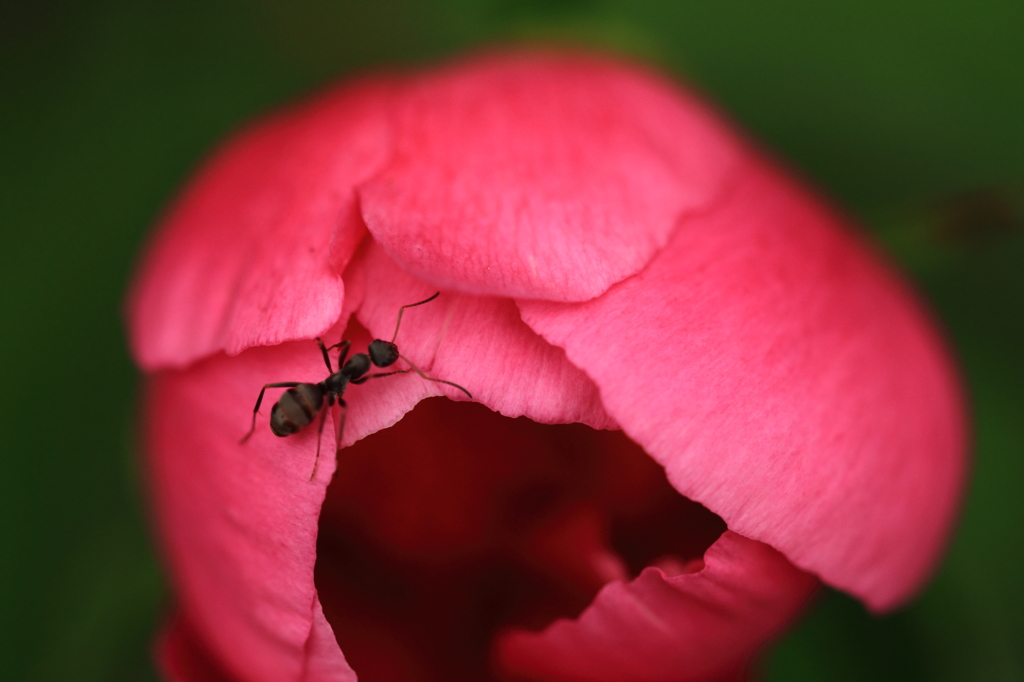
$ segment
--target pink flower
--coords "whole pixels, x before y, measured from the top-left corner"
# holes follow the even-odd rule
[[[947,354],[917,302],[852,229],[730,130],[700,100],[643,69],[592,56],[517,53],[482,57],[421,75],[373,78],[340,87],[251,126],[214,155],[168,214],[142,262],[129,304],[132,349],[147,378],[146,423],[155,516],[177,597],[177,611],[160,644],[163,666],[174,680],[481,680],[734,680],[799,611],[819,580],[884,611],[907,600],[932,571],[950,529],[965,472],[963,407]],[[341,450],[328,427],[315,479],[316,427],[284,439],[272,436],[266,418],[279,393],[269,389],[253,438],[241,446],[259,388],[268,382],[324,380],[328,372],[312,338],[351,339],[360,353],[371,338],[391,338],[399,308],[439,291],[439,299],[405,311],[397,342],[403,355],[432,375],[467,387],[474,397],[409,373],[350,387]]]

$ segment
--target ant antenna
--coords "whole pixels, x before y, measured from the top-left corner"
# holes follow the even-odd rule
[[[468,397],[472,398],[472,394],[465,388],[453,382],[428,376],[407,358],[405,356],[399,355],[399,357],[403,360],[418,374],[423,378],[430,381],[447,384],[456,388],[465,393]]]
[[[408,304],[400,307],[398,314],[395,331],[391,343],[393,344],[397,336],[402,318],[403,313],[404,309],[421,305],[425,304],[434,300],[439,296],[440,292],[439,291],[427,299],[413,304]],[[429,378],[424,376],[421,371],[420,374],[426,378]],[[449,382],[443,382],[446,383],[451,383]]]

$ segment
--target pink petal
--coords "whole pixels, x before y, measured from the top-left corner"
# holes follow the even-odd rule
[[[150,377],[147,406],[147,436],[156,517],[183,614],[211,654],[224,669],[240,679],[273,681],[298,678],[306,670],[308,679],[317,679],[313,672],[323,670],[347,671],[347,665],[320,612],[313,580],[318,518],[326,487],[335,470],[333,429],[326,427],[316,480],[310,481],[316,449],[315,427],[284,440],[271,435],[265,418],[280,389],[269,391],[254,435],[245,446],[237,443],[248,427],[257,392],[264,381],[320,380],[327,371],[314,344],[307,342],[252,349],[233,359],[219,354],[184,371],[164,371]]]
[[[352,189],[382,165],[391,143],[385,107],[388,83],[354,85],[329,92],[300,107],[278,115],[251,127],[217,153],[170,212],[140,265],[128,307],[131,344],[136,359],[145,370],[182,366],[220,350],[234,355],[249,347],[312,337],[332,325],[341,314],[343,286],[339,275],[365,233]]]
[[[627,434],[664,466],[675,489],[723,517],[731,530],[779,549],[796,565],[884,610],[907,598],[930,571],[945,540],[958,502],[965,468],[964,414],[954,373],[934,329],[903,286],[831,214],[764,162],[750,161],[736,189],[717,210],[682,220],[671,242],[642,273],[612,288],[600,298],[580,305],[520,301],[524,321],[549,341],[566,349],[568,357],[598,384],[606,408]]]
[[[476,293],[567,301],[587,300],[642,268],[667,240],[679,215],[698,212],[720,193],[736,152],[736,143],[704,106],[671,84],[644,70],[594,56],[516,53],[486,56],[420,77],[405,90],[397,103],[395,155],[384,170],[360,187],[363,215],[373,236],[404,270],[439,287]]]
[[[396,341],[401,352],[429,375],[458,383],[471,392],[474,400],[508,417],[526,416],[541,423],[584,423],[598,429],[617,428],[603,408],[595,384],[582,372],[566,360],[564,351],[547,343],[523,323],[512,300],[445,292],[437,300],[405,311]],[[356,316],[380,338],[391,340],[400,306],[429,298],[436,290],[402,271],[376,244],[370,241],[345,274],[346,281],[364,297]],[[368,383],[366,387],[383,381],[428,384],[428,395],[446,394],[457,400],[466,396],[455,388],[426,382],[415,374]],[[372,414],[381,410],[374,398],[364,398],[361,392],[358,408],[354,400],[349,409],[353,417],[372,419]],[[389,416],[386,425],[396,422]]]
[[[671,576],[659,568],[648,568],[632,582],[613,581],[604,587],[591,605],[576,620],[559,620],[538,634],[513,630],[498,642],[498,658],[504,669],[531,679],[594,682],[629,680],[639,682],[678,682],[719,679],[742,672],[763,645],[796,616],[817,583],[814,578],[794,568],[781,554],[766,546],[727,530],[705,554],[703,570]]]

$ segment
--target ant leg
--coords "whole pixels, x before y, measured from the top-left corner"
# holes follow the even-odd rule
[[[403,360],[418,374],[423,378],[430,381],[447,384],[456,388],[465,393],[468,397],[472,398],[472,394],[465,388],[453,382],[433,377],[428,376],[407,358],[400,355],[399,357]]]
[[[316,455],[312,472],[309,480],[312,481],[314,478],[317,470],[321,447],[322,433],[325,423],[328,410],[321,410],[321,415],[318,430],[318,438]],[[333,405],[333,400],[330,401]]]
[[[331,395],[328,399],[331,410],[332,418],[335,424],[336,430],[336,450],[340,448],[341,440],[344,428],[345,420],[347,413],[347,405],[339,396],[336,403]],[[318,444],[316,457],[311,475],[309,481],[313,480],[317,471],[321,445],[322,433],[326,419],[327,410],[323,410],[318,430]]]
[[[350,381],[351,384],[359,385],[365,382],[370,379],[384,377],[394,375],[394,374],[405,373],[412,371],[413,370],[397,370],[384,373],[378,373],[362,377],[356,380]]]
[[[335,425],[336,443],[336,452],[341,450],[342,438],[347,415],[347,405],[344,400],[339,397],[336,404],[332,406],[332,417]]]
[[[440,292],[438,292],[430,297],[422,301],[412,304],[408,304],[400,307],[399,309],[396,327],[391,343],[394,343],[398,333],[404,309],[421,305],[432,301],[439,296]]]
[[[324,345],[320,337],[316,337],[315,341],[319,347],[322,353],[323,358],[326,364],[330,374],[334,373],[328,354],[328,349]]]
[[[326,349],[331,351],[335,348],[340,348],[342,349],[339,354],[338,364],[339,372],[342,366],[343,366],[351,345],[351,340],[344,340]],[[330,367],[329,361],[328,366]],[[326,357],[326,350],[325,355]]]
[[[254,432],[257,415],[266,389],[269,388],[292,388],[298,386],[300,382],[281,382],[279,383],[270,383],[264,385],[260,392],[254,408],[251,427],[247,433],[239,442],[239,444],[244,444]]]
[[[339,397],[336,404],[332,408],[332,415],[335,421],[336,437],[336,449],[340,450],[345,423],[347,415],[347,405],[344,400]]]

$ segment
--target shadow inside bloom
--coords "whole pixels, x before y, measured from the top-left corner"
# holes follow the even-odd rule
[[[701,570],[704,551],[725,531],[725,523],[710,511],[678,494],[666,481],[662,468],[619,431],[596,431],[582,424],[543,425],[524,418],[508,419],[478,404],[438,399],[425,400],[396,424],[339,452],[337,475],[329,487],[320,522],[315,582],[327,617],[348,660],[362,682],[497,679],[489,657],[497,634],[509,628],[541,629],[557,618],[578,616],[607,581],[633,578],[647,565],[657,565],[670,575]]]

